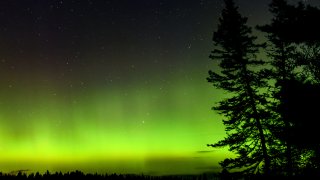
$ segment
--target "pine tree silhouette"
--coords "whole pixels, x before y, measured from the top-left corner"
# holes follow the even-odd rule
[[[228,92],[232,97],[221,101],[218,106],[212,108],[223,115],[227,118],[223,122],[226,127],[227,134],[226,138],[214,144],[210,144],[207,146],[218,147],[230,146],[229,150],[235,152],[238,156],[235,158],[228,158],[221,162],[222,167],[227,169],[240,168],[244,168],[243,172],[257,172],[262,166],[264,173],[268,174],[270,170],[270,158],[268,154],[267,144],[270,134],[265,127],[269,119],[269,113],[265,110],[264,106],[268,103],[266,97],[268,95],[260,90],[268,86],[265,75],[261,69],[265,62],[256,59],[256,54],[263,45],[254,43],[256,37],[251,35],[251,28],[246,25],[247,18],[241,16],[233,0],[224,0],[225,6],[222,12],[222,16],[219,20],[218,30],[213,34],[214,49],[209,58],[219,62],[220,71],[209,71],[209,77],[206,79],[215,86]]]
[[[291,125],[288,113],[289,113],[285,103],[287,101],[288,89],[286,86],[288,84],[287,82],[295,78],[294,70],[297,66],[293,53],[295,49],[295,47],[291,45],[289,28],[293,27],[291,19],[292,12],[294,12],[294,7],[290,5],[284,0],[273,0],[270,6],[270,10],[274,16],[270,24],[268,25],[257,27],[262,31],[268,33],[268,38],[271,43],[271,48],[269,51],[269,55],[271,58],[271,65],[273,66],[272,77],[276,80],[273,96],[277,100],[273,105],[272,110],[279,114],[278,118],[274,119],[277,122],[274,127],[270,127],[274,134],[279,138],[285,143],[286,171],[289,176],[293,173],[292,142]],[[281,167],[281,161],[280,164]]]
[[[314,128],[310,126],[316,118],[316,109],[312,104],[320,100],[316,92],[320,90],[318,85],[310,83],[310,80],[314,82],[318,81],[318,75],[320,75],[320,65],[318,61],[320,56],[319,45],[319,33],[315,33],[315,23],[310,20],[316,17],[320,17],[320,10],[310,5],[306,6],[301,2],[296,6],[288,4],[286,0],[273,0],[269,7],[274,16],[270,24],[257,27],[262,31],[267,33],[270,44],[269,54],[271,58],[271,65],[273,66],[272,79],[276,81],[273,98],[277,101],[269,108],[278,115],[274,120],[276,123],[270,128],[273,134],[285,145],[286,169],[286,174],[291,175],[298,172],[308,159],[306,156],[312,156],[311,153],[315,152],[313,148],[317,143],[309,138],[315,136],[314,132]],[[281,144],[277,149],[282,149]],[[277,167],[281,166],[281,160]],[[305,71],[300,71],[302,67]]]

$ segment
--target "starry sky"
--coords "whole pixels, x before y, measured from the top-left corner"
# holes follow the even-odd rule
[[[156,175],[163,174],[192,174],[219,170],[218,162],[231,154],[225,149],[214,149],[206,147],[206,143],[213,143],[225,136],[222,117],[210,108],[225,96],[225,92],[217,90],[205,81],[209,69],[215,70],[216,66],[208,57],[212,48],[212,33],[215,29],[223,4],[222,0],[83,0],[52,0],[48,1],[38,0],[0,0],[0,167],[0,171],[5,172],[21,169],[28,169],[32,171],[69,171],[77,169],[86,172],[113,173],[140,173]],[[268,0],[255,1],[237,0],[241,13],[249,18],[249,25],[266,24],[272,16],[268,13]]]

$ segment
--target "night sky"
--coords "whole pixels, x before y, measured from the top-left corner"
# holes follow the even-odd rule
[[[33,171],[69,171],[77,169],[85,172],[114,173],[177,174],[210,172],[219,170],[218,162],[231,154],[224,150],[219,150],[206,147],[207,143],[213,143],[225,136],[222,118],[210,108],[225,96],[225,92],[216,90],[206,80],[208,69],[216,70],[216,65],[208,57],[213,47],[211,38],[223,5],[222,0],[55,0],[0,0],[0,167],[0,171],[5,172],[22,169]],[[272,16],[268,12],[268,0],[251,1],[239,0],[240,12],[249,17],[249,25],[266,24]]]

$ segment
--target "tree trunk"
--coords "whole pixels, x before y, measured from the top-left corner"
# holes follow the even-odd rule
[[[270,159],[267,151],[266,144],[265,136],[263,130],[261,123],[261,119],[259,117],[257,110],[256,105],[254,101],[253,95],[251,87],[248,88],[250,99],[251,105],[253,110],[253,114],[255,118],[256,122],[256,125],[258,129],[259,133],[260,140],[262,149],[263,156],[265,165],[264,170],[266,172],[264,172],[267,176],[270,172]]]
[[[261,120],[258,114],[258,113],[255,100],[254,101],[253,90],[250,84],[250,82],[248,76],[246,65],[244,65],[243,68],[244,73],[246,82],[246,90],[250,99],[250,104],[253,111],[253,115],[255,119],[256,123],[256,127],[258,128],[260,141],[263,155],[264,163],[265,163],[264,172],[267,175],[271,174],[270,173],[270,158],[267,151],[266,144],[265,136],[263,130],[261,123]]]
[[[285,133],[287,134],[286,141],[286,153],[285,151],[287,163],[286,166],[286,170],[288,174],[288,176],[291,176],[293,174],[293,170],[292,153],[292,149],[291,147],[292,145],[290,141],[291,136],[289,120],[286,116],[285,118],[285,112],[281,112],[283,113],[282,116],[285,126]],[[281,53],[281,57],[280,62],[281,60],[281,66],[280,73],[282,80],[282,84],[280,84],[280,88],[283,88],[285,81],[289,80],[288,79],[286,69],[286,58],[285,54],[284,45],[282,42],[280,46]],[[280,97],[280,104],[283,100],[283,97]]]

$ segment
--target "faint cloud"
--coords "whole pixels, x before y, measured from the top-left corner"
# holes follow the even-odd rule
[[[195,169],[200,170],[209,170],[213,172],[220,171],[221,169],[221,167],[217,166],[197,166],[199,167],[195,167]]]
[[[156,171],[148,171],[147,174],[153,176],[157,176],[162,174]]]
[[[197,166],[199,167],[195,167],[196,172],[197,171],[200,171],[204,174],[211,175],[209,174],[213,175],[217,175],[220,171],[221,173],[222,168],[218,166]],[[209,178],[212,179],[216,179],[214,178]]]
[[[211,153],[215,151],[214,150],[210,150],[210,151],[205,150],[203,151],[196,151],[196,153],[201,154],[207,153]]]
[[[202,158],[204,157],[197,157],[199,156],[195,157],[191,157],[195,159]]]

